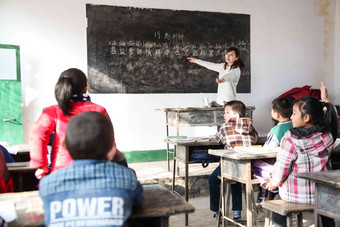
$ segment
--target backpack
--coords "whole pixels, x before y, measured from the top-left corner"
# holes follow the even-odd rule
[[[280,97],[287,97],[293,100],[297,99],[301,97],[307,96],[311,96],[317,98],[319,101],[321,98],[321,93],[320,89],[311,89],[311,86],[306,85],[303,87],[296,87],[286,92],[279,96]]]
[[[204,169],[205,168],[209,165],[209,163],[213,162],[217,162],[221,159],[220,158],[219,156],[211,155],[209,154],[207,149],[194,149],[191,154],[189,158],[190,161],[197,162],[201,162]]]

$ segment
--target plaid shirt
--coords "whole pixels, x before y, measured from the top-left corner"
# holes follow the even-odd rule
[[[232,118],[226,123],[222,124],[222,125],[219,131],[215,136],[217,141],[225,145],[225,149],[229,149],[234,147],[237,146],[250,146],[257,142],[258,135],[249,118]]]
[[[331,169],[331,162],[330,160],[331,148],[333,141],[331,134],[318,132],[314,133],[307,137],[299,138],[289,130],[281,140],[281,148],[277,156],[276,161],[272,175],[271,181],[270,181],[273,186],[279,186],[279,192],[282,199],[291,202],[297,203],[314,204],[314,192],[315,186],[314,182],[307,180],[295,177],[295,173],[326,171]]]

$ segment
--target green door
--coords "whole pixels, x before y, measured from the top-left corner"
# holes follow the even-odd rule
[[[4,45],[0,44],[0,142],[6,142],[9,144],[22,144],[23,142],[22,108],[21,93],[21,85],[20,62],[20,50],[19,46],[13,45]]]

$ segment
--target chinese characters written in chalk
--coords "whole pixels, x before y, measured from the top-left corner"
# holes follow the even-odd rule
[[[128,56],[134,56],[159,57],[185,57],[189,56],[198,57],[202,58],[207,57],[224,56],[227,48],[231,46],[235,46],[244,51],[248,51],[248,44],[244,41],[240,41],[236,43],[226,43],[222,44],[216,43],[203,43],[195,44],[187,42],[171,42],[169,43],[165,42],[139,41],[135,41],[115,40],[109,42],[110,52],[111,55]]]

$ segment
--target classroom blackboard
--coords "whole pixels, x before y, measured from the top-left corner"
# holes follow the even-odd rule
[[[216,63],[225,62],[224,56],[227,48],[231,46],[237,46],[241,51],[241,58],[246,65],[242,73],[237,89],[238,93],[250,93],[250,15],[223,13],[159,9],[124,7],[86,4],[86,14],[88,22],[87,32],[88,74],[91,93],[217,93],[216,79],[218,73],[187,61],[186,57],[192,57]]]

